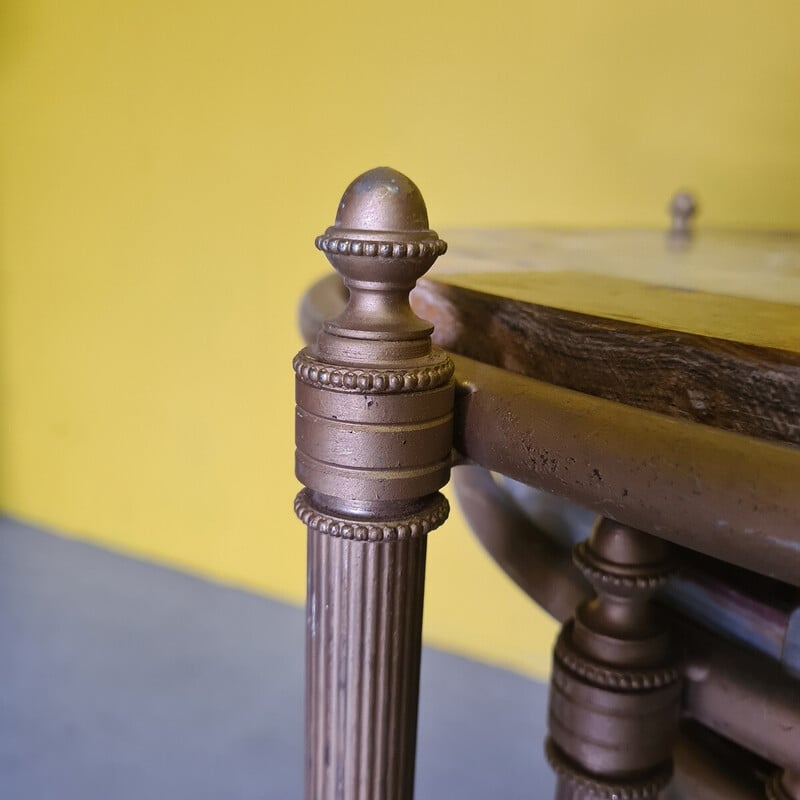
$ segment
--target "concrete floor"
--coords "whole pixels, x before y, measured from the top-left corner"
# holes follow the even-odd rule
[[[128,800],[204,798],[289,800],[302,797],[303,612],[294,607],[56,536],[7,518],[0,518],[0,798],[7,800]],[[547,688],[517,675],[429,648],[423,654],[416,800],[455,798],[464,800],[552,798],[554,782],[542,756]]]

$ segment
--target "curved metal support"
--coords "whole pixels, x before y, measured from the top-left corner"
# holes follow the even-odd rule
[[[776,662],[734,644],[714,632],[701,628],[672,611],[668,619],[675,641],[682,643],[681,671],[684,678],[683,713],[772,762],[787,767],[794,765],[800,750],[800,693],[797,682],[787,675]],[[475,534],[493,558],[504,568],[512,553],[515,564],[534,564],[542,553],[553,554],[554,543],[542,530],[538,529],[521,513],[509,494],[496,484],[486,470],[475,465],[456,468],[454,475],[457,497],[467,499],[462,507]],[[562,622],[571,615],[572,610],[591,596],[591,590],[574,567],[567,566],[566,549],[557,548],[552,562],[537,563],[531,568],[510,570],[509,574],[530,597]],[[551,600],[563,593],[569,600],[563,604]],[[478,500],[484,491],[486,500]],[[513,525],[522,525],[515,533]]]
[[[333,274],[324,277],[311,286],[301,300],[298,317],[300,331],[306,345],[313,345],[326,320],[334,318],[342,312],[347,304],[349,294],[338,274]]]
[[[569,557],[569,548],[589,536],[596,516],[560,498],[500,476],[494,477],[487,469],[466,463],[454,472],[455,492],[476,536],[488,552],[517,584],[558,621],[565,622],[576,606],[588,597],[588,584],[580,578]],[[800,598],[792,605],[789,595],[783,602],[779,594],[793,594],[787,586],[682,549],[680,570],[658,594],[659,601],[692,620],[780,663],[792,676],[800,672],[800,625],[792,625],[795,619],[800,620]],[[564,575],[566,581],[552,579]]]
[[[800,587],[800,492],[796,489],[800,468],[800,449],[753,439],[695,423],[688,423],[547,384],[455,355],[457,380],[455,446],[468,460],[532,486],[550,491],[605,516],[685,547]]]
[[[684,651],[682,670],[685,677],[683,701],[684,713],[711,729],[771,762],[788,769],[797,765],[800,752],[800,684],[785,673],[778,664],[676,616],[672,618],[672,628]]]
[[[564,622],[571,617],[576,607],[592,595],[591,586],[574,567],[569,552],[558,545],[510,501],[507,492],[498,485],[489,471],[476,465],[465,464],[456,467],[453,473],[453,482],[456,496],[474,534],[489,554],[522,590],[559,622]]]
[[[693,552],[685,548],[680,551],[681,568],[658,595],[660,601],[707,628],[734,640],[781,663],[790,674],[800,677],[800,596],[793,587]],[[508,493],[525,517],[525,522],[538,528],[565,551],[590,535],[596,515],[561,498],[501,476],[498,481],[500,489]],[[508,496],[498,493],[494,499],[507,505]]]

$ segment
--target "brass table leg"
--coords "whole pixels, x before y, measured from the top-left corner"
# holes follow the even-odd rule
[[[343,313],[325,323],[315,345],[297,355],[296,474],[307,488],[299,493],[294,508],[308,529],[306,705],[306,800],[410,800],[413,790],[426,536],[446,519],[449,505],[438,491],[449,479],[452,441],[453,365],[447,354],[431,345],[432,326],[412,314],[408,299],[409,291],[447,246],[428,226],[427,211],[418,189],[407,177],[384,167],[357,177],[342,197],[335,223],[316,243],[343,278],[351,296]]]
[[[598,593],[595,598],[578,606],[574,619],[566,623],[555,646],[549,708],[550,737],[546,746],[547,756],[558,777],[556,800],[655,800],[671,777],[671,750],[676,735],[680,708],[680,688],[677,669],[671,658],[666,631],[659,623],[649,602],[650,594],[665,580],[673,567],[663,541],[608,519],[600,519],[589,539],[575,547],[574,560]]]

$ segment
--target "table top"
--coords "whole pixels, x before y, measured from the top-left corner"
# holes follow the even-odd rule
[[[450,249],[418,287],[412,300],[417,313],[436,324],[435,341],[454,352],[589,394],[766,439],[800,444],[800,234],[702,232],[680,236],[658,231],[626,230],[569,231],[520,229],[470,230],[445,232]]]

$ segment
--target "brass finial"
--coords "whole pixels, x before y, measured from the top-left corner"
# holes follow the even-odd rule
[[[317,344],[317,354],[336,361],[372,363],[381,363],[388,360],[422,358],[430,353],[430,324],[418,318],[411,310],[407,296],[417,281],[446,250],[446,243],[429,227],[426,207],[419,189],[408,177],[389,167],[380,167],[362,174],[348,186],[339,204],[335,224],[315,240],[317,248],[324,252],[350,291],[350,299],[344,312],[324,325]]]
[[[693,194],[687,191],[679,191],[672,196],[669,208],[671,219],[671,234],[676,235],[687,235],[691,232],[690,223],[693,217],[696,215],[698,208],[696,200]]]

